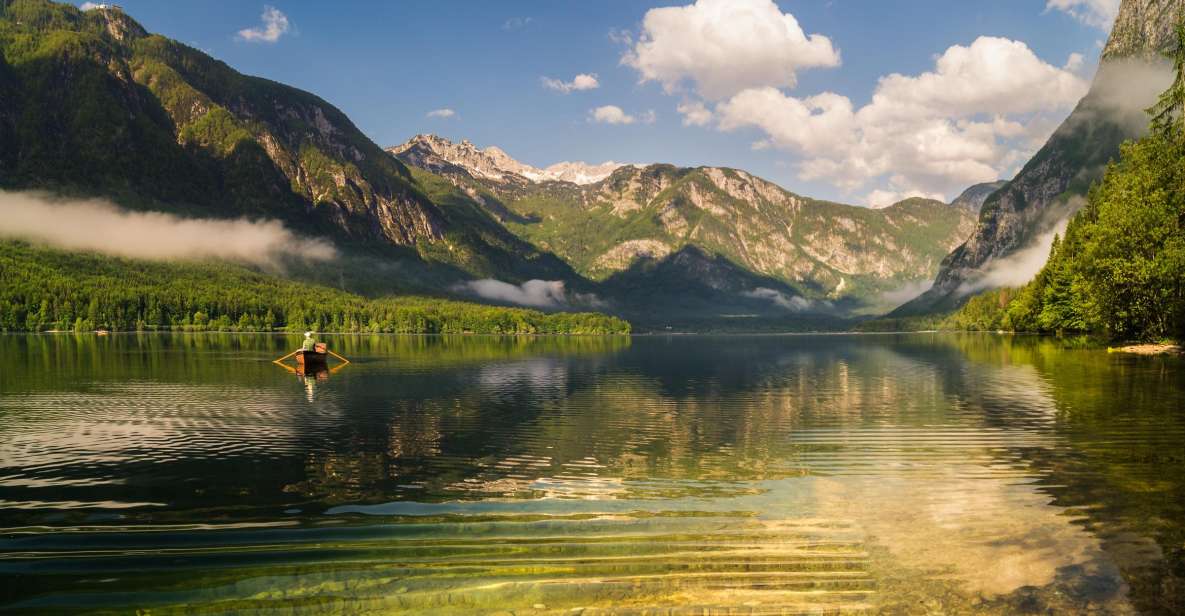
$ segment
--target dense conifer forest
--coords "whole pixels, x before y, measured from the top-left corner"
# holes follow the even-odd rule
[[[368,298],[323,286],[300,283],[223,262],[148,262],[84,253],[70,253],[7,240],[0,243],[0,331],[94,330],[137,331],[166,330],[197,331],[321,331],[346,332],[538,334],[625,334],[631,326],[621,319],[594,313],[553,313],[424,297]]]

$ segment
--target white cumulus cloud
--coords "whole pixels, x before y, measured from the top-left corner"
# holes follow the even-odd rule
[[[1048,0],[1045,10],[1059,10],[1067,13],[1086,24],[1105,30],[1110,29],[1118,13],[1121,0]]]
[[[883,113],[908,113],[915,107],[951,115],[963,115],[982,112],[998,114],[1034,112],[1052,108],[1073,106],[1084,94],[1088,83],[1072,70],[1056,67],[1043,61],[1023,42],[997,37],[978,37],[970,46],[955,45],[949,48],[936,60],[935,69],[917,76],[891,75],[881,79],[874,97],[891,104],[875,108]],[[1081,54],[1072,54],[1066,64],[1081,66]]]
[[[1085,58],[1083,54],[1075,52],[1070,54],[1066,62],[1062,68],[1073,73],[1079,72],[1085,66]]]
[[[702,102],[696,101],[683,103],[677,106],[677,112],[683,115],[683,125],[688,126],[704,126],[710,123],[713,117],[711,110],[706,107]]]
[[[589,120],[593,122],[616,125],[627,125],[636,123],[651,124],[656,120],[656,115],[653,109],[636,115],[627,114],[622,108],[615,105],[605,105],[594,109],[589,112]]]
[[[1039,59],[1025,43],[997,37],[980,37],[968,46],[953,45],[936,59],[934,69],[918,75],[891,74],[880,79],[870,103],[857,109],[848,97],[828,92],[804,98],[789,96],[773,84],[741,90],[715,107],[716,126],[726,132],[752,126],[765,134],[759,145],[794,151],[805,156],[798,169],[801,179],[829,181],[849,192],[873,182],[879,185],[872,196],[883,202],[887,195],[941,197],[975,183],[995,180],[1033,151],[1047,138],[1060,118],[1087,92],[1089,83],[1074,70],[1082,64],[1072,57],[1062,69]]]
[[[452,108],[441,108],[430,111],[425,116],[429,118],[445,119],[453,117],[457,114]]]
[[[692,5],[651,9],[645,14],[638,38],[622,58],[622,63],[638,70],[642,82],[653,81],[660,82],[669,93],[689,82],[700,96],[710,100],[721,100],[753,86],[795,87],[799,70],[815,67],[832,67],[840,65],[840,56],[828,37],[818,34],[807,35],[792,14],[782,12],[773,0],[698,0]]]
[[[277,8],[265,5],[261,18],[261,25],[255,27],[239,30],[236,37],[241,41],[251,42],[275,43],[285,34],[290,31],[290,23],[288,17]]]
[[[566,82],[562,80],[545,77],[540,78],[546,88],[566,94],[575,91],[591,90],[599,87],[599,82],[596,74],[582,74],[577,75],[570,81]]]
[[[511,17],[504,22],[502,26],[502,30],[507,31],[519,30],[528,26],[534,21],[533,17],[527,16],[522,17]]]

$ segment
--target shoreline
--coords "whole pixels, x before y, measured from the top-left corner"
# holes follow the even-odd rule
[[[1171,355],[1180,355],[1185,354],[1185,350],[1178,344],[1136,344],[1117,347],[1107,347],[1107,353],[1113,353],[1128,354],[1146,356]]]

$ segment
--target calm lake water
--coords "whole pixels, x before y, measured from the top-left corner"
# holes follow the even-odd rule
[[[512,614],[687,613],[1180,613],[1185,610],[1185,364],[1179,359],[1111,355],[1046,339],[977,335],[550,338],[329,337],[330,346],[354,361],[326,377],[304,379],[269,362],[296,345],[295,337],[214,335],[0,336],[0,610],[44,614],[88,611],[350,613]]]

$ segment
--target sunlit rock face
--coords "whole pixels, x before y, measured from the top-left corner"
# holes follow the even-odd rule
[[[1129,58],[1138,58],[1146,60],[1160,59],[1160,52],[1170,48],[1176,43],[1173,29],[1181,17],[1185,5],[1179,0],[1123,0],[1111,33],[1103,51],[1103,60],[1110,60]]]
[[[465,173],[475,178],[510,184],[521,184],[531,182],[557,181],[583,185],[596,183],[604,179],[617,169],[628,165],[611,161],[599,164],[563,161],[541,169],[518,161],[496,146],[479,148],[466,139],[456,143],[433,134],[421,134],[400,145],[388,148],[387,151],[409,164],[444,174]]]
[[[1172,79],[1162,53],[1174,44],[1171,29],[1185,10],[1185,0],[1123,0],[1113,30],[1101,55],[1100,66],[1088,94],[1045,144],[1009,183],[988,197],[982,208],[974,234],[946,257],[930,291],[897,309],[892,316],[904,316],[949,310],[961,304],[966,298],[965,288],[974,287],[993,261],[1000,260],[1026,248],[1078,210],[1091,183],[1101,177],[1108,162],[1118,154],[1121,142],[1144,135],[1149,120],[1144,112]]]

